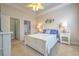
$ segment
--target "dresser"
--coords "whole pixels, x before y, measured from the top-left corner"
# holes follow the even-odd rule
[[[12,32],[0,32],[0,56],[10,56],[11,54],[11,36]]]

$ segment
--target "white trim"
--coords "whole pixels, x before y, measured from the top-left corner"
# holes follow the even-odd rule
[[[76,45],[79,45],[79,43],[77,42],[71,42],[71,46],[72,44]]]
[[[26,10],[21,7],[14,4],[3,4],[1,5],[5,5],[13,7],[19,10],[24,13],[27,13],[26,17],[27,16],[29,18],[35,19],[35,15],[34,17],[35,14],[33,12],[26,9]],[[31,16],[31,17],[30,18],[30,16]]]
[[[59,9],[66,6],[70,5],[72,3],[64,3],[62,4],[61,4],[57,6],[47,10],[43,12],[37,14],[37,16],[40,16],[52,11]]]

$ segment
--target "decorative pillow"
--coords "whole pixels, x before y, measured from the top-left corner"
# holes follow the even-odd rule
[[[59,31],[55,29],[51,29],[50,32],[50,34],[57,34],[58,32]]]
[[[46,34],[50,34],[50,29],[46,29],[46,33],[45,31]]]
[[[43,33],[47,34],[50,34],[50,30],[48,29],[44,29],[43,32]]]
[[[53,28],[50,32],[50,34],[56,34],[57,36],[58,38],[59,36],[58,30],[54,29]]]
[[[43,33],[46,33],[46,29],[45,30],[44,28]]]

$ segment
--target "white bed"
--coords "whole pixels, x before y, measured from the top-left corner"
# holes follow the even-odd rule
[[[58,41],[57,36],[56,34],[47,34],[40,33],[36,34],[30,35],[25,36],[25,44],[31,47],[44,55],[48,55],[50,52],[51,48],[53,48],[53,47],[57,42]]]

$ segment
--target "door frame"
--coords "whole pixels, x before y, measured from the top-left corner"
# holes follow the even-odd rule
[[[11,31],[11,19],[18,20],[19,23],[18,23],[19,30],[17,31],[15,26],[15,38],[14,39],[19,39],[20,40],[20,19],[17,18],[15,17],[10,17],[10,31]],[[18,34],[16,34],[16,32],[18,32]],[[16,21],[15,22],[16,22]],[[16,23],[15,24],[16,24]]]

